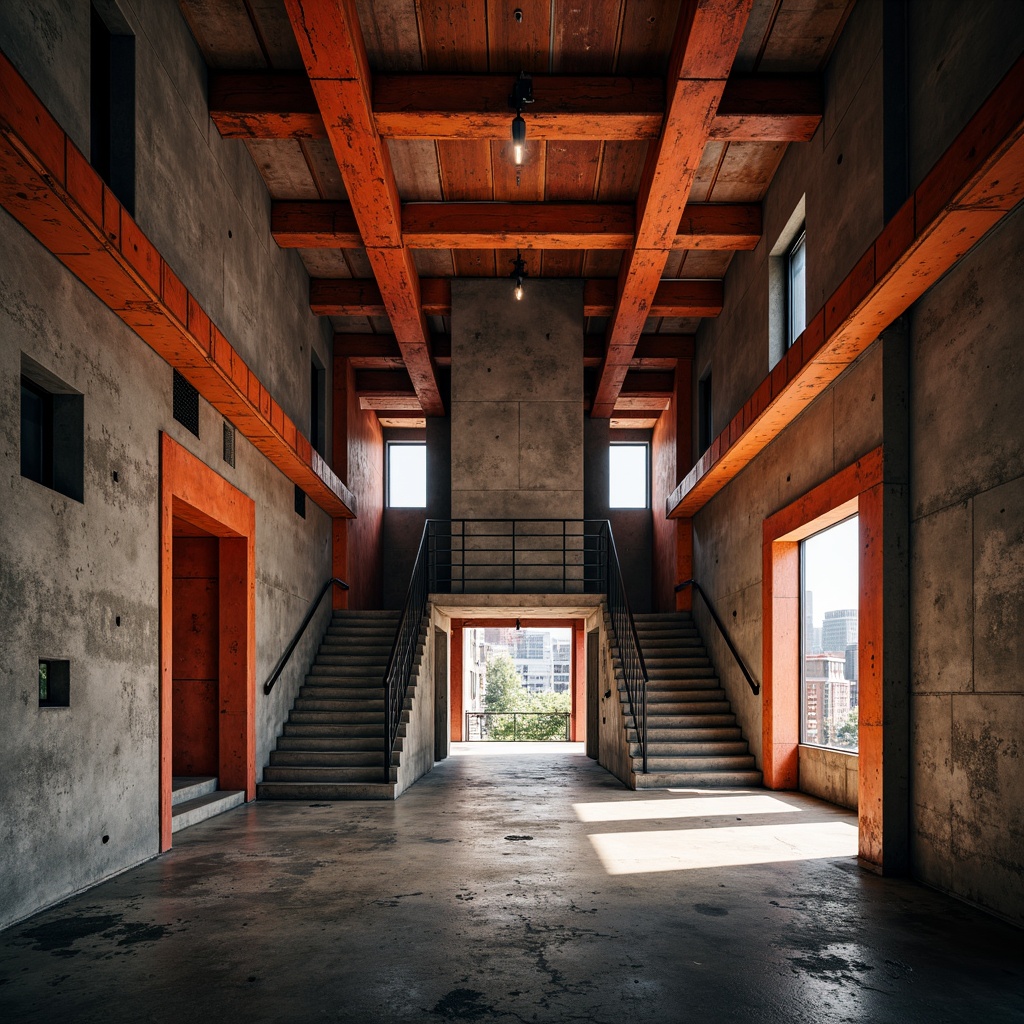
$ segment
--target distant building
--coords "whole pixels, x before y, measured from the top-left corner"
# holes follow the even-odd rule
[[[804,697],[803,704],[804,724],[802,742],[825,746],[857,746],[840,740],[838,732],[856,706],[855,686],[845,677],[846,657],[827,653],[804,656]]]
[[[823,652],[844,654],[849,644],[856,644],[858,639],[858,608],[827,611],[824,613],[822,629],[821,645]]]

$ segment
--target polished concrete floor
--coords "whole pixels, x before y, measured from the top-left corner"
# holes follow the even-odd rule
[[[848,813],[808,797],[759,791],[630,793],[571,744],[514,750],[467,744],[395,803],[262,803],[243,807],[175,835],[173,851],[0,934],[0,1020],[15,1022],[446,1022],[847,1022],[1018,1022],[1024,1020],[1024,935],[1014,928],[913,883],[880,879],[856,867],[856,822]]]

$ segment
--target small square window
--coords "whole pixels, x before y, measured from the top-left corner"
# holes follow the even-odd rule
[[[426,508],[426,444],[421,442],[389,442],[387,446],[387,505],[391,508]]]
[[[609,447],[609,506],[614,509],[640,509],[648,507],[649,486],[648,481],[648,445],[644,443],[615,443]]]
[[[66,660],[46,659],[40,659],[38,663],[38,685],[39,707],[70,707],[70,662]]]
[[[21,384],[21,475],[81,503],[84,497],[84,396],[74,392],[56,377],[23,354]]]

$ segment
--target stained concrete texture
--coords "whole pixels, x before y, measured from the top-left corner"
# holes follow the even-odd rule
[[[395,804],[250,804],[184,832],[171,852],[0,934],[0,1013],[6,1021],[168,1021],[572,1021],[604,1022],[831,1021],[1020,1021],[1024,1012],[1024,964],[1020,931],[913,883],[878,878],[856,867],[854,816],[810,797],[757,790],[632,793],[581,754],[581,745],[538,745],[524,751],[463,744]]]

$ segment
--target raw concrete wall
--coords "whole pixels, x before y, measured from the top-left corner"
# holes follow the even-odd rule
[[[830,749],[801,745],[798,752],[800,787],[801,791],[855,811],[858,807],[858,793],[859,759],[857,755]]]
[[[155,854],[158,848],[159,646],[159,435],[163,430],[256,501],[256,759],[259,775],[330,614],[326,603],[271,697],[263,697],[262,686],[330,568],[330,519],[310,502],[304,520],[294,512],[294,486],[239,435],[234,469],[222,460],[222,417],[201,399],[199,440],[172,418],[171,369],[15,222],[0,213],[0,456],[6,496],[0,504],[0,616],[0,697],[6,709],[0,732],[0,927]],[[295,255],[278,251],[269,236],[267,194],[242,144],[221,141],[206,115],[204,69],[175,4],[122,5],[137,36],[137,219],[143,229],[297,424],[307,424],[310,349],[329,366],[330,336],[308,309],[307,282]],[[0,6],[0,46],[87,154],[89,5],[30,2]],[[84,395],[85,467],[84,502],[75,502],[20,476],[19,376],[23,352]],[[70,709],[37,707],[37,661],[45,657],[69,658],[72,672]]]
[[[435,721],[434,717],[435,691],[438,682],[434,677],[434,651],[436,618],[431,610],[428,614],[422,636],[424,643],[407,695],[408,721],[405,725],[396,792],[396,797],[434,767]],[[447,685],[447,680],[442,680],[440,685]]]
[[[583,290],[581,281],[530,280],[526,297],[517,303],[508,280],[460,280],[452,282],[451,480],[453,518],[547,518],[580,519],[583,515]]]
[[[1024,695],[1020,642],[1024,587],[1024,422],[1021,403],[1020,288],[1024,242],[1024,215],[1018,210],[910,310],[910,669],[911,673],[910,840],[911,870],[917,877],[1018,922],[1024,919],[1024,780],[1019,739],[1024,729]],[[806,196],[809,315],[818,309],[883,226],[881,3],[856,5],[825,76],[825,121],[809,145],[790,147],[764,203],[765,238],[755,252],[736,255],[726,281],[726,307],[718,321],[705,321],[698,338],[695,379],[710,365],[714,373],[715,431],[727,423],[768,371],[768,250],[802,196]],[[761,526],[763,520],[877,445],[900,446],[900,427],[886,440],[881,417],[883,341],[877,342],[694,518],[694,574],[708,589],[748,665],[760,676],[762,647]],[[995,1],[972,6],[969,20],[953,0],[932,5],[909,4],[909,160],[911,184],[916,184],[948,146],[1024,46],[1024,7]],[[695,614],[753,752],[761,763],[761,698],[752,696],[699,602]],[[850,775],[801,750],[802,785],[839,801],[842,780],[850,800]]]
[[[1024,630],[1024,406],[1019,397],[1024,368],[1021,340],[1020,283],[1024,278],[1024,209],[1019,209],[917,304],[911,324],[912,429],[911,616],[912,853],[916,872],[929,883],[961,895],[1019,923],[1024,921]]]

